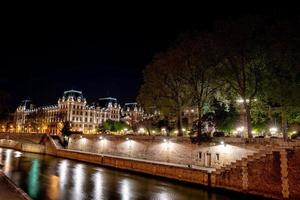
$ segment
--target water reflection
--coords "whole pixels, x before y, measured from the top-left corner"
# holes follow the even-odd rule
[[[126,179],[125,179],[121,181],[121,199],[124,200],[130,200],[132,196],[130,195],[133,193],[129,192],[134,188],[131,188],[131,182]]]
[[[51,176],[50,179],[50,184],[48,195],[51,200],[54,200],[59,199],[60,194],[59,190],[60,192],[59,181],[59,177],[55,176]]]
[[[90,164],[83,163],[75,161],[42,155],[26,153],[21,154],[12,150],[4,149],[0,149],[0,163],[4,163],[3,171],[7,174],[11,174],[12,180],[35,200],[101,200],[105,199],[112,200],[152,199],[163,200],[194,200],[198,199],[205,200],[213,200],[220,199],[224,200],[235,199],[254,200],[259,198],[245,198],[245,196],[235,196],[228,194],[210,192],[200,187],[195,187],[169,181],[165,181],[158,178],[153,178],[136,175],[130,173],[126,173],[113,169],[104,168]]]
[[[15,151],[14,154],[15,159],[16,158],[20,158],[22,155],[22,153],[18,151]]]
[[[168,200],[172,199],[168,193],[166,192],[160,192],[162,193],[158,193],[154,198],[154,199],[161,200]]]
[[[61,199],[65,199],[66,190],[65,189],[68,182],[67,176],[68,178],[69,174],[69,164],[68,160],[63,160],[59,162],[58,167],[59,184],[60,193]]]
[[[60,178],[59,182],[60,182],[59,184],[61,189],[66,185],[68,180],[67,179],[69,171],[69,164],[67,160],[62,160],[59,164],[58,169],[58,173]]]
[[[92,180],[94,185],[93,196],[93,200],[102,200],[104,199],[103,188],[103,178],[101,173],[99,172],[97,172],[93,174]]]
[[[36,159],[32,161],[31,167],[30,171],[28,175],[28,192],[31,197],[36,198],[38,195],[40,183],[39,181],[40,169],[40,161]]]
[[[75,200],[79,200],[84,199],[85,195],[84,196],[83,186],[85,183],[85,174],[83,164],[76,164],[74,168],[73,169],[73,174],[72,178],[73,182],[72,195],[72,199]]]
[[[12,156],[13,150],[9,149],[8,148],[5,152],[5,156],[4,169],[3,169],[5,174],[10,177],[11,177],[11,168]]]

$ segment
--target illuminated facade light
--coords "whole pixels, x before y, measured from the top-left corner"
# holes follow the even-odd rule
[[[143,128],[139,128],[138,133],[143,133],[141,134],[145,133],[145,129]]]
[[[237,132],[243,132],[244,130],[244,126],[239,126],[241,127],[237,127],[236,131],[237,129]]]
[[[278,132],[278,131],[277,127],[271,127],[269,130],[271,134],[274,134]]]

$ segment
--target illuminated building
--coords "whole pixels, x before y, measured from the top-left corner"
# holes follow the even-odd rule
[[[146,115],[145,115],[144,111],[141,107],[140,108],[136,102],[132,103],[125,103],[125,105],[121,112],[122,120],[126,122],[128,124],[132,126],[133,125],[144,119]]]
[[[58,104],[50,106],[36,107],[28,100],[23,101],[21,105],[17,109],[15,113],[15,123],[16,127],[20,127],[18,132],[42,132],[58,134],[62,127],[63,122],[68,121],[70,122],[72,131],[87,133],[95,133],[98,126],[107,120],[119,121],[121,108],[117,103],[117,99],[109,97],[105,98],[99,98],[97,102],[92,105],[88,105],[86,100],[83,96],[81,91],[73,90],[65,91],[62,97],[58,99]]]

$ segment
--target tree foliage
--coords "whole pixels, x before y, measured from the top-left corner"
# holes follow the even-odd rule
[[[102,124],[98,126],[97,131],[100,132],[108,132],[106,131],[113,132],[117,132],[125,129],[126,128],[130,128],[125,122],[119,121],[108,120],[102,123]]]

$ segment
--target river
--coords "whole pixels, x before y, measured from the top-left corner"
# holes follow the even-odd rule
[[[87,163],[44,155],[21,152],[10,149],[0,148],[0,163],[4,172],[8,177],[28,194],[33,200],[128,200],[141,200],[145,199],[168,200],[220,200],[243,199],[255,200],[260,198],[248,197],[235,193],[211,191],[204,187],[182,183],[165,179],[117,170]]]

